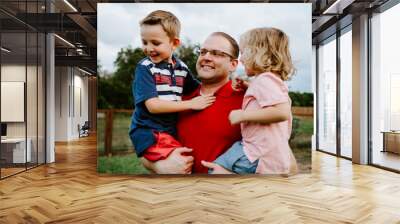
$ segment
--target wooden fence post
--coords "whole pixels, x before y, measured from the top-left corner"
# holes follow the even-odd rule
[[[291,111],[292,109],[292,114],[296,116],[303,116],[312,117],[313,115],[313,107],[300,107],[292,106]]]
[[[106,110],[106,120],[105,137],[105,153],[107,156],[111,156],[112,154],[112,140],[113,116],[113,110],[109,109],[111,110]]]

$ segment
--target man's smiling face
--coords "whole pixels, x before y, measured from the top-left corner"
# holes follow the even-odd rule
[[[227,78],[230,72],[235,70],[236,66],[233,66],[231,57],[227,55],[212,55],[209,51],[204,55],[199,55],[196,65],[196,69],[198,74],[199,79],[203,82],[209,82],[211,83],[218,82]],[[231,55],[231,46],[229,41],[223,37],[218,35],[210,35],[206,40],[200,48],[204,49],[208,51],[216,50],[221,52],[225,52]]]

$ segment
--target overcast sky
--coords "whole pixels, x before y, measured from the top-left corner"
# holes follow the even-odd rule
[[[97,25],[98,35],[97,51],[99,61],[103,69],[111,72],[115,70],[114,63],[118,52],[123,48],[130,46],[134,48],[141,46],[139,21],[152,11],[160,9],[169,11],[175,14],[181,22],[181,39],[185,43],[188,39],[193,43],[202,43],[209,34],[216,31],[222,31],[231,35],[238,41],[241,34],[250,29],[258,27],[275,27],[280,29],[288,35],[290,40],[290,48],[292,56],[297,72],[293,79],[288,82],[290,90],[295,91],[311,92],[311,4],[293,3],[288,4],[254,3],[172,3],[165,4],[158,3],[98,3],[98,21]]]

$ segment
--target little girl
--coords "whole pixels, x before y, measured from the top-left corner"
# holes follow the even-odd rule
[[[231,124],[241,124],[241,129],[243,138],[241,142],[237,142],[227,151],[216,159],[214,162],[227,169],[236,173],[243,174],[248,173],[271,174],[293,174],[297,172],[297,166],[296,161],[288,143],[291,133],[292,124],[291,105],[291,101],[288,94],[288,86],[283,82],[290,78],[294,71],[289,50],[288,36],[280,30],[275,28],[257,28],[248,31],[241,36],[239,46],[241,55],[240,60],[243,65],[248,76],[252,78],[245,94],[241,110],[235,110],[230,113],[229,118]]]

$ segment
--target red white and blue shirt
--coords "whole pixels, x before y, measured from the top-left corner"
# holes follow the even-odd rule
[[[155,64],[147,56],[137,64],[135,72],[135,78],[132,86],[133,90],[133,95],[135,103],[135,111],[133,115],[129,134],[138,156],[142,156],[145,150],[155,143],[154,132],[166,132],[176,137],[176,131],[177,113],[173,113],[153,114],[149,112],[145,105],[146,100],[157,97],[162,100],[173,101],[181,101],[182,95],[190,93],[198,87],[199,83],[193,76],[186,65],[179,59],[173,57],[174,65],[165,61]]]

